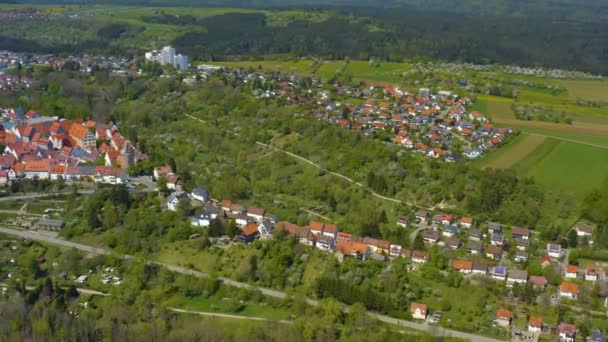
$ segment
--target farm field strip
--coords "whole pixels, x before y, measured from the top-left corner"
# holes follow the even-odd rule
[[[533,178],[540,184],[552,189],[567,190],[581,194],[589,191],[608,178],[608,150],[569,142],[561,142],[547,154],[528,170],[527,175]]]
[[[483,168],[493,168],[506,169],[512,167],[535,151],[545,142],[546,138],[539,135],[522,134],[508,143],[507,145],[483,158],[482,158],[478,164]]]

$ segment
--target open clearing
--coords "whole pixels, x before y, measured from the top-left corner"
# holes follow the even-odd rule
[[[545,137],[537,135],[529,135],[525,133],[517,137],[497,151],[481,159],[478,164],[481,168],[495,168],[504,169],[512,167],[531,153],[537,150],[537,149],[546,139]]]

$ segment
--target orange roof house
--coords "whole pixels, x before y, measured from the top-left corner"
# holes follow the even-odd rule
[[[452,260],[452,268],[464,273],[470,273],[472,270],[473,266],[473,262],[469,260],[455,259],[456,260]]]
[[[427,308],[426,304],[416,303],[411,303],[410,306],[410,312],[413,318],[418,319],[426,319],[427,313]]]
[[[497,321],[500,325],[507,326],[511,324],[512,316],[512,315],[511,311],[504,309],[499,309],[498,311],[497,309],[496,317]]]
[[[541,330],[543,327],[543,321],[542,317],[534,316],[530,316],[529,321],[529,330],[532,330],[536,329]]]

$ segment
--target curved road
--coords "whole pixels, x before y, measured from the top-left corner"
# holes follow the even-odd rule
[[[486,337],[420,323],[398,319],[368,311],[368,315],[386,323],[393,324],[427,332],[434,335],[445,336],[450,336],[465,339],[476,342],[497,342],[498,340]],[[112,254],[108,250],[42,235],[32,231],[24,231],[0,227],[0,233],[12,235],[27,239],[36,240],[61,246],[71,248],[75,248],[89,253],[98,254]],[[263,295],[283,299],[289,297],[285,292],[259,287],[252,286],[246,283],[239,282],[225,278],[217,278],[225,284],[233,287],[254,289],[260,291]],[[209,277],[209,275],[204,273],[178,266],[152,261],[147,261],[151,264],[154,264],[175,272],[200,277]],[[319,305],[319,301],[308,298],[305,300],[309,305],[314,306]],[[136,258],[130,255],[117,255],[125,260],[135,260]]]

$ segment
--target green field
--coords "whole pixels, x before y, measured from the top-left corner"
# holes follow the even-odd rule
[[[483,168],[495,168],[504,169],[512,167],[528,155],[536,151],[537,147],[543,144],[546,138],[541,136],[535,135],[521,134],[508,143],[507,145],[483,158],[475,162],[478,165]]]
[[[474,164],[484,168],[514,168],[520,175],[534,178],[538,183],[550,189],[567,191],[580,195],[584,194],[608,178],[608,116],[605,111],[568,104],[558,108],[577,111],[574,123],[570,125],[545,122],[516,120],[511,107],[513,100],[489,96],[479,96],[476,109],[484,111],[499,126],[515,128],[524,134]],[[587,84],[593,81],[575,81]]]
[[[566,80],[559,82],[568,90],[568,94],[573,98],[577,98],[595,101],[608,101],[608,81],[600,81],[578,80]]]
[[[579,193],[584,193],[590,191],[608,177],[608,150],[567,142],[561,142],[538,163],[531,168],[528,172],[528,176],[533,177],[537,182],[550,188],[568,190]]]
[[[210,62],[206,64],[220,65],[230,67],[239,67],[256,69],[261,68],[267,71],[278,71],[306,75],[314,75],[323,79],[328,79],[334,77],[340,70],[343,74],[352,76],[356,80],[363,80],[393,83],[402,83],[402,73],[412,66],[406,63],[391,63],[387,62],[373,65],[366,61],[323,61],[315,67],[313,61],[307,60],[291,61],[265,60],[263,61],[245,61],[223,62]]]

